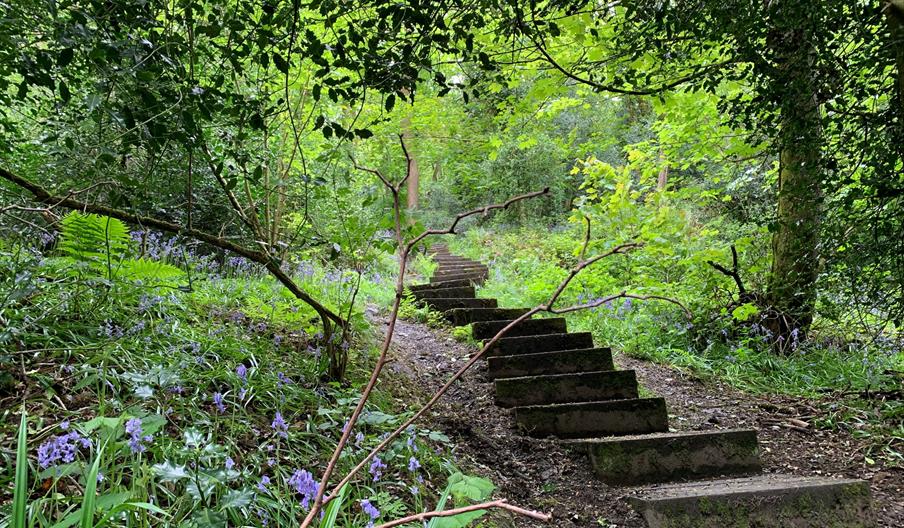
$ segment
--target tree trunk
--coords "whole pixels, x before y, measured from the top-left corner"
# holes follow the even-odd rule
[[[767,297],[774,315],[770,323],[778,345],[803,338],[813,320],[819,264],[818,247],[823,200],[821,155],[822,139],[819,110],[812,75],[812,60],[807,45],[806,33],[796,28],[785,28],[777,32],[777,37],[772,44],[779,62],[775,81],[786,90],[783,99],[779,137],[780,158],[777,215],[772,244],[773,264],[769,280]]]
[[[885,10],[890,32],[892,53],[894,54],[896,67],[896,75],[895,92],[893,96],[894,113],[898,116],[898,127],[893,131],[892,140],[899,157],[904,157],[904,123],[904,0],[889,0],[885,6]]]

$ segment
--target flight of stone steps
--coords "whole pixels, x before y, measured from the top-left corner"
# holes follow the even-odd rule
[[[628,500],[651,528],[816,527],[875,527],[869,486],[865,481],[806,477],[762,473],[756,431],[751,429],[670,433],[665,399],[639,396],[635,371],[615,369],[610,348],[595,347],[590,333],[568,333],[564,317],[528,319],[514,327],[487,352],[487,375],[494,380],[496,405],[511,409],[517,426],[528,436],[557,438],[588,454],[595,475],[612,486],[639,486]],[[409,287],[416,299],[442,313],[455,326],[471,324],[474,339],[487,340],[528,309],[499,308],[495,299],[477,298],[475,288],[488,277],[487,265],[450,254],[445,246],[435,245],[429,250],[438,266],[429,283]]]

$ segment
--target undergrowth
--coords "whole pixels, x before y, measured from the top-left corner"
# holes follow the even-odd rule
[[[176,252],[176,241],[145,232],[128,236],[120,226],[101,230],[116,237],[115,244],[97,244],[98,231],[87,222],[80,243],[73,242],[71,231],[58,244],[39,250],[21,242],[0,247],[0,414],[0,526],[21,525],[13,517],[12,496],[26,497],[28,526],[151,526],[293,525],[310,504],[323,468],[366,381],[376,353],[377,337],[362,314],[367,304],[388,305],[393,289],[382,277],[392,275],[393,259],[375,259],[361,274],[313,260],[299,260],[292,271],[299,283],[342,313],[352,313],[353,340],[332,343],[349,351],[351,369],[345,382],[325,382],[325,337],[319,334],[316,315],[261,270],[242,259]],[[354,480],[321,526],[363,526],[434,506],[440,495],[458,504],[474,491],[461,486],[492,485],[459,475],[446,488],[446,477],[457,473],[448,456],[449,439],[437,431],[411,429]],[[371,400],[336,471],[341,475],[410,414],[387,392],[379,389]],[[14,474],[18,431],[24,433],[20,459],[28,461],[23,481]],[[354,308],[346,305],[355,286],[360,287]]]

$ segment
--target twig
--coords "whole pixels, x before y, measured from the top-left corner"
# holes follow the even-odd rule
[[[418,521],[424,521],[431,518],[438,517],[447,517],[469,512],[487,509],[495,508],[507,510],[522,516],[528,517],[542,521],[547,522],[551,520],[552,516],[550,515],[522,508],[509,504],[505,498],[468,506],[447,510],[436,510],[412,515],[385,523],[377,526],[377,528],[391,528]]]

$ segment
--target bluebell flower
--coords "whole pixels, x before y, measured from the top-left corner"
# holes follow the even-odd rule
[[[143,435],[141,419],[137,418],[132,418],[125,423],[125,431],[129,438],[128,445],[133,453],[141,453],[147,450],[145,443],[150,443],[153,439],[152,435]]]
[[[231,470],[234,468],[235,464],[234,460],[230,457],[225,458],[225,467],[227,470]]]
[[[223,396],[220,392],[216,392],[213,396],[213,402],[217,409],[218,413],[224,413],[226,409],[223,400]]]
[[[257,485],[258,490],[261,492],[266,492],[268,488],[266,488],[270,483],[270,478],[266,475],[265,475],[261,477],[260,481]]]
[[[73,462],[80,448],[91,448],[91,441],[83,437],[76,431],[73,430],[68,433],[52,437],[40,445],[37,452],[38,463],[42,468],[46,468],[61,462],[64,463],[69,463]]]
[[[379,457],[375,457],[370,465],[369,470],[374,482],[378,482],[382,475],[382,471],[388,467],[382,461]]]
[[[284,420],[280,412],[277,411],[273,420],[271,423],[271,427],[280,437],[287,438],[288,425]]]
[[[293,474],[286,482],[294,489],[296,493],[302,496],[301,501],[302,508],[306,510],[309,508],[311,500],[315,498],[320,488],[318,484],[311,473],[305,470],[296,470]]]
[[[239,364],[236,368],[236,374],[242,382],[246,382],[247,380],[247,369],[243,364]]]
[[[369,500],[365,499],[360,502],[360,505],[364,513],[369,516],[370,519],[367,528],[372,528],[376,519],[380,517],[381,513]]]
[[[414,472],[418,470],[421,466],[419,462],[416,457],[412,456],[409,460],[408,469],[410,472]]]

